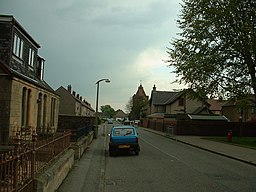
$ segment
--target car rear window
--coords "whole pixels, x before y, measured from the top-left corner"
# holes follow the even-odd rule
[[[134,135],[134,129],[130,128],[115,128],[113,131],[113,135],[116,136],[121,136],[130,135]]]

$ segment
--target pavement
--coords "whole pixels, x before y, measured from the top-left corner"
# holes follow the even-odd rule
[[[206,139],[206,137],[202,136],[187,136],[171,135],[167,135],[166,133],[146,128],[141,128],[143,129],[165,137],[167,137],[178,142],[179,142],[193,146],[216,154],[220,155],[243,162],[256,166],[256,150],[251,148],[243,147],[236,145],[213,141]]]

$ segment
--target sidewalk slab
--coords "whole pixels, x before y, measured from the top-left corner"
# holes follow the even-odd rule
[[[256,166],[256,150],[248,148],[235,145],[218,142],[209,140],[204,137],[196,136],[175,136],[176,140],[205,150],[218,154],[234,159],[248,163]]]

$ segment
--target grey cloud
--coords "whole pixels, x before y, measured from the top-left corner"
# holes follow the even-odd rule
[[[115,108],[122,108],[128,101],[129,97],[133,95],[142,79],[145,90],[149,92],[153,85],[147,85],[150,78],[149,74],[139,74],[134,65],[138,56],[145,50],[150,47],[154,47],[161,49],[167,45],[171,37],[175,35],[172,30],[177,28],[173,24],[179,8],[175,7],[180,0],[81,0],[72,0],[68,1],[58,0],[0,0],[0,12],[3,14],[12,14],[41,46],[39,54],[46,59],[45,78],[48,83],[55,89],[62,85],[66,87],[70,83],[79,94],[84,96],[93,106],[95,101],[95,82],[101,78],[111,78],[111,84],[101,86],[101,98],[100,102],[103,104],[109,101],[114,101],[119,102],[119,106],[112,106]]]

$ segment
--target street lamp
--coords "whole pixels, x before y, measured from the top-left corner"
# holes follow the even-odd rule
[[[99,92],[99,85],[101,81],[105,81],[106,83],[110,83],[110,80],[105,78],[103,79],[101,79],[96,82],[97,87],[96,96],[96,112],[95,116],[96,120],[95,123],[94,138],[97,138],[98,132],[98,108]]]

